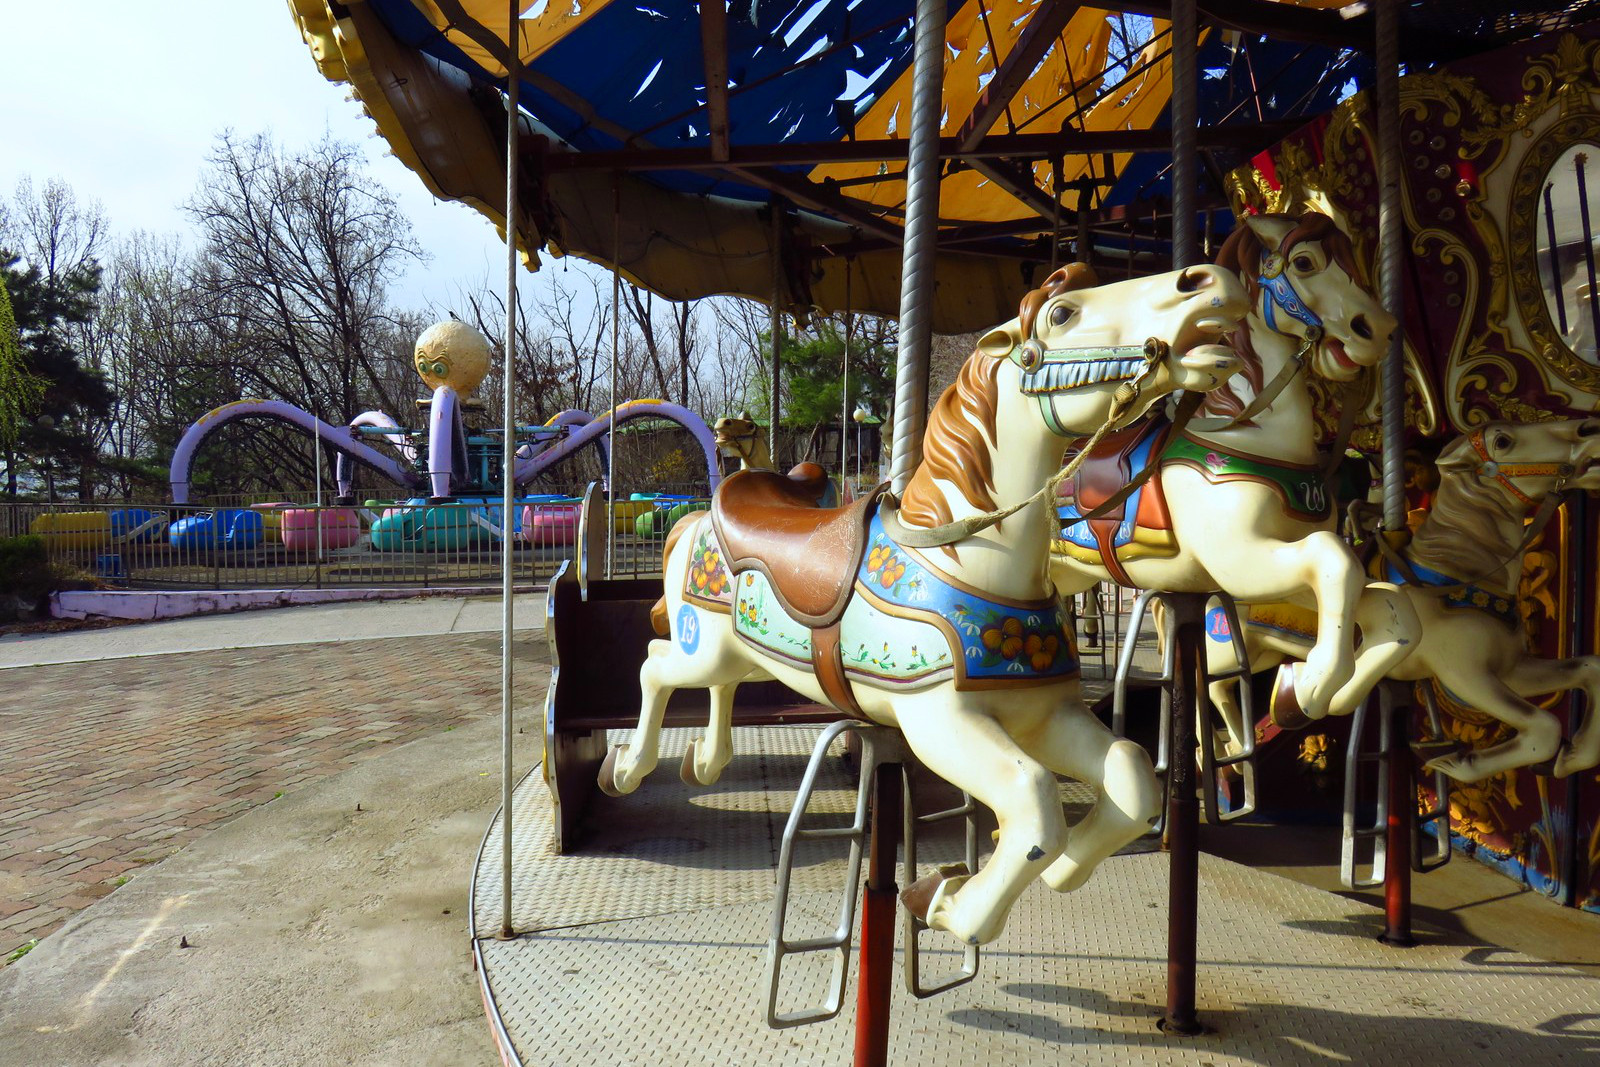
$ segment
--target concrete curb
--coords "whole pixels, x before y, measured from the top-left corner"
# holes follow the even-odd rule
[[[347,602],[395,600],[434,597],[455,598],[499,593],[498,587],[463,586],[420,589],[305,589],[295,588],[236,590],[128,591],[63,591],[50,595],[51,617],[74,619],[92,618],[149,621],[273,608]],[[514,586],[513,593],[522,594],[540,591],[543,586]]]

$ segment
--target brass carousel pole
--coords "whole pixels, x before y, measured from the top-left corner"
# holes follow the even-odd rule
[[[1383,534],[1396,547],[1408,540],[1403,462],[1405,425],[1404,308],[1403,280],[1404,226],[1401,203],[1399,108],[1399,0],[1377,0],[1375,7],[1375,91],[1373,103],[1376,117],[1380,196],[1378,222],[1380,285],[1383,304],[1397,323],[1386,358],[1381,362],[1382,416]],[[1404,684],[1382,683],[1379,712],[1386,717],[1388,807],[1384,870],[1386,929],[1380,940],[1395,946],[1413,946],[1410,911],[1413,822],[1417,808],[1410,748],[1410,706]]]

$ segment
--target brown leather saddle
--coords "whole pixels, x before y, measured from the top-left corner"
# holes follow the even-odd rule
[[[785,476],[774,471],[746,470],[728,476],[715,495],[710,512],[728,567],[735,574],[754,569],[763,573],[780,604],[790,616],[814,629],[831,626],[839,619],[849,599],[859,564],[866,550],[868,525],[884,486],[844,507],[822,508],[816,504],[826,487],[827,478],[816,464],[801,464]]]
[[[1103,505],[1142,471],[1147,463],[1158,462],[1172,429],[1171,424],[1143,422],[1106,435],[1080,467],[1071,482],[1070,505],[1079,516]],[[1172,526],[1158,470],[1132,495],[1101,516],[1074,524],[1072,513],[1062,512],[1062,526],[1087,526],[1087,537],[1081,532],[1066,538],[1068,545],[1097,550],[1102,563],[1121,584],[1132,585],[1118,555],[1141,539],[1140,532],[1167,535]]]
[[[828,483],[825,474],[815,464],[802,464],[786,475],[760,470],[744,470],[725,479],[714,497],[710,516],[727,564],[733,574],[754,570],[763,574],[784,612],[811,629],[812,663],[818,683],[831,704],[848,715],[863,716],[844,672],[839,623],[854,590],[855,579],[867,547],[869,523],[886,484],[845,507],[821,508],[817,503]]]

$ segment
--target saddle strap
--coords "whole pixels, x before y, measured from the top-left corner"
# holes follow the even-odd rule
[[[841,623],[837,621],[828,626],[811,630],[812,659],[815,677],[828,700],[839,711],[859,719],[867,719],[855,697],[851,684],[846,676],[841,641]]]

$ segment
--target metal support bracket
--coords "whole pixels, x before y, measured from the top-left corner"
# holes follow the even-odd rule
[[[1207,601],[1208,640],[1222,640],[1210,632],[1211,619],[1219,619],[1227,628],[1236,666],[1213,674],[1201,656],[1201,679],[1195,702],[1200,711],[1196,725],[1197,747],[1202,779],[1201,804],[1205,820],[1212,824],[1231,822],[1256,811],[1254,704],[1247,656],[1236,603],[1227,593],[1213,592]],[[1173,614],[1170,609],[1163,613],[1162,666],[1156,681],[1161,689],[1161,713],[1155,770],[1165,784],[1170,780],[1174,674],[1176,638]],[[1158,590],[1142,591],[1130,613],[1120,652],[1114,684],[1112,732],[1126,737],[1126,692],[1139,632],[1152,602],[1164,602],[1171,594]],[[1243,728],[1238,753],[1220,757],[1216,750],[1216,730],[1228,728],[1206,694],[1212,683],[1237,680]],[[1238,771],[1242,785],[1241,802],[1224,810],[1218,790],[1219,775],[1230,768]],[[1163,834],[1166,815],[1149,832]]]
[[[862,857],[869,830],[869,803],[875,771],[883,764],[902,764],[904,867],[907,885],[915,877],[917,829],[956,818],[966,819],[965,857],[971,870],[977,870],[977,804],[968,794],[956,808],[925,815],[916,814],[912,782],[918,767],[898,730],[853,720],[831,723],[819,736],[803,776],[781,840],[768,953],[767,1023],[775,1029],[826,1021],[842,1011],[861,882]],[[836,922],[830,934],[789,941],[785,929],[796,843],[805,840],[839,840],[847,842],[849,851]],[[807,827],[803,824],[830,746],[849,731],[860,739],[860,776],[852,821],[847,826]],[[787,957],[820,952],[835,954],[826,996],[821,1004],[780,1012],[782,963]],[[966,946],[961,969],[927,984],[922,980],[916,921],[902,908],[902,928],[905,932],[905,984],[917,998],[931,996],[971,980],[977,973],[978,947]]]
[[[1405,684],[1384,682],[1355,710],[1352,719],[1344,782],[1340,878],[1343,885],[1351,889],[1374,888],[1386,884],[1389,793],[1387,786],[1391,758],[1411,759],[1409,713],[1404,707],[1392,706],[1388,686]],[[1435,805],[1415,818],[1411,852],[1411,868],[1421,874],[1439,868],[1450,860],[1452,847],[1448,828],[1450,779],[1442,772],[1434,771]],[[1363,767],[1374,767],[1370,780],[1376,787],[1372,822],[1358,826]],[[1431,735],[1436,738],[1444,736],[1438,709],[1431,686],[1423,689],[1423,702]],[[1377,750],[1364,748],[1368,733],[1367,722],[1374,699],[1380,704]],[[1442,828],[1429,848],[1424,849],[1423,828],[1436,823]],[[1362,863],[1361,847],[1370,841],[1371,859]]]

